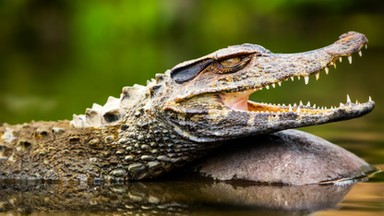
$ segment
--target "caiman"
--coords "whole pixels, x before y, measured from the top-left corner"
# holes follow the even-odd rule
[[[282,85],[285,80],[302,78],[307,85],[312,74],[317,80],[321,71],[328,73],[328,67],[333,66],[345,56],[351,63],[353,53],[361,54],[361,50],[367,43],[366,36],[356,32],[349,32],[340,36],[338,40],[332,44],[322,48],[306,52],[290,54],[275,54],[259,45],[249,44],[230,46],[200,58],[182,63],[148,81],[146,86],[136,85],[123,88],[119,98],[109,97],[105,105],[94,104],[81,115],[74,115],[71,121],[67,120],[51,122],[34,122],[16,125],[3,124],[0,128],[0,179],[7,179],[80,180],[138,180],[158,177],[199,158],[230,140],[271,133],[287,129],[316,125],[359,117],[371,111],[375,103],[370,99],[364,103],[353,103],[348,99],[346,103],[328,108],[299,104],[291,105],[269,104],[247,100],[252,93]]]

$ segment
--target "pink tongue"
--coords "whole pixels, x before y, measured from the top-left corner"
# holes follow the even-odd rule
[[[248,111],[248,99],[251,92],[244,92],[242,93],[230,93],[222,94],[221,97],[223,101],[224,104],[230,108],[236,110]]]
[[[235,100],[230,102],[232,102],[232,104],[228,105],[226,106],[228,106],[235,110],[239,110],[248,111],[248,105],[247,100]]]

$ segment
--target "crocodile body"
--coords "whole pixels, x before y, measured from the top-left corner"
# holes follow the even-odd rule
[[[292,54],[275,54],[259,45],[247,44],[228,47],[198,59],[181,63],[163,74],[159,74],[145,86],[136,85],[124,88],[119,98],[110,97],[104,106],[95,104],[82,115],[75,115],[71,121],[46,122],[34,122],[18,125],[3,124],[0,128],[0,178],[9,179],[79,180],[83,181],[100,179],[123,180],[138,180],[158,177],[200,157],[226,141],[255,135],[266,134],[287,129],[320,124],[359,117],[371,111],[374,107],[374,103],[371,99],[365,103],[354,103],[350,101],[337,107],[319,108],[308,105],[275,105],[248,101],[248,97],[251,93],[281,84],[284,80],[302,77],[307,85],[310,75],[318,76],[323,69],[328,74],[328,66],[335,65],[337,60],[347,56],[349,61],[353,53],[359,52],[367,43],[365,36],[355,32],[350,32],[340,36],[336,42],[323,48],[307,52]]]

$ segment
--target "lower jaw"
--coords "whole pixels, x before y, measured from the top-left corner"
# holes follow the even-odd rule
[[[284,109],[278,107],[268,106],[258,103],[250,101],[247,102],[248,109],[247,107],[247,111],[252,112],[277,112],[284,112]]]

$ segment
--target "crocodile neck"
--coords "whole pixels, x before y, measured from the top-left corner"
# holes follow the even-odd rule
[[[203,147],[194,142],[187,141],[174,134],[170,128],[148,119],[150,121],[136,121],[137,124],[98,128],[74,128],[69,121],[49,122],[36,122],[20,125],[4,125],[0,129],[0,134],[6,135],[9,142],[0,146],[0,179],[59,180],[73,180],[88,181],[109,180],[118,181],[137,180],[158,177],[203,155],[217,144],[208,144]]]

